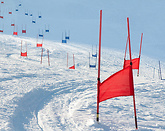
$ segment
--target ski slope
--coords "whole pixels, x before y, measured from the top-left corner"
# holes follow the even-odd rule
[[[0,48],[1,46],[0,55],[0,92],[1,96],[0,111],[0,130],[18,131],[29,130],[37,130],[45,131],[64,130],[68,131],[87,130],[135,130],[134,120],[133,103],[132,97],[120,97],[111,99],[100,103],[100,123],[96,123],[96,112],[97,80],[97,69],[89,68],[88,57],[90,51],[91,53],[91,47],[87,45],[81,45],[73,43],[67,44],[62,44],[57,42],[45,41],[44,46],[43,59],[43,63],[40,65],[41,53],[41,48],[36,48],[36,40],[32,38],[20,37],[16,37],[8,35],[0,35]],[[165,80],[158,80],[158,61],[142,55],[140,69],[140,77],[136,76],[137,71],[134,71],[134,78],[136,101],[138,122],[139,130],[155,130],[160,131],[165,129],[164,120],[165,122],[165,101],[164,103],[165,95]],[[105,79],[122,68],[123,62],[124,52],[123,52],[102,48],[101,69],[101,82]],[[28,57],[20,57],[21,40],[27,41],[28,49]],[[69,70],[67,67],[67,52],[69,55],[69,66],[72,66],[72,54],[75,54],[76,70]],[[50,66],[48,66],[47,49],[50,51]],[[161,63],[163,69],[165,64]],[[161,74],[164,76],[164,69]],[[137,56],[136,52],[133,57]]]
[[[103,9],[103,28],[102,43],[101,74],[101,81],[105,80],[109,76],[123,68],[125,43],[127,38],[126,25],[126,17],[130,17],[131,38],[133,58],[138,57],[140,38],[140,34],[144,32],[144,39],[142,47],[142,52],[140,68],[140,77],[135,76],[138,72],[134,71],[134,79],[136,102],[138,125],[140,131],[160,131],[165,130],[165,111],[165,87],[165,81],[158,78],[158,59],[161,60],[162,73],[163,79],[165,74],[164,70],[165,68],[164,42],[165,42],[163,34],[165,29],[164,22],[164,11],[165,1],[154,2],[154,0],[136,1],[127,0],[111,1],[87,0],[81,1],[69,0],[63,0],[59,1],[51,0],[49,2],[37,0],[33,1],[29,0],[7,0],[4,4],[0,4],[0,15],[4,15],[4,19],[0,19],[0,29],[4,28],[4,33],[0,33],[0,92],[1,96],[0,105],[0,130],[17,131],[31,130],[34,131],[81,131],[120,130],[122,131],[135,130],[133,106],[133,97],[120,97],[111,99],[100,103],[100,123],[96,123],[96,108],[97,86],[97,69],[89,68],[89,52],[92,53],[92,45],[98,45],[99,9]],[[41,65],[41,48],[36,48],[36,37],[38,33],[42,33],[49,24],[50,26],[50,33],[44,33],[43,56]],[[70,30],[71,34],[70,40],[67,45],[61,43],[61,38],[62,34]],[[67,66],[67,52],[69,55],[69,59],[68,63],[69,67],[73,65],[72,55],[75,54],[76,70],[69,70]],[[27,49],[28,57],[20,57],[21,41],[23,41],[23,52],[27,50],[24,42],[27,42]],[[12,36],[14,28],[9,25],[14,22],[16,25],[16,29],[18,32],[18,36]],[[26,25],[27,31],[26,35],[21,33],[22,29]],[[50,67],[48,64],[47,49],[50,53]],[[25,12],[32,13],[34,17],[25,16]],[[38,19],[38,13],[42,13],[42,19]],[[11,15],[7,14],[10,10],[14,13]],[[36,20],[36,24],[31,23],[34,18]],[[14,10],[18,8],[18,13]],[[17,6],[21,3],[21,7]]]

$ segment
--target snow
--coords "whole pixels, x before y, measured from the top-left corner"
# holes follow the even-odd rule
[[[101,66],[101,82],[105,79],[122,68],[126,38],[126,13],[130,15],[131,22],[130,23],[132,31],[131,36],[133,52],[133,58],[137,57],[139,48],[134,43],[140,43],[140,34],[144,32],[144,39],[143,43],[140,70],[140,76],[136,77],[138,71],[134,71],[134,79],[136,102],[138,126],[140,131],[151,130],[161,131],[165,129],[164,120],[165,122],[165,90],[164,88],[165,84],[164,79],[159,81],[158,74],[158,57],[164,60],[163,54],[158,54],[163,51],[163,37],[157,34],[159,46],[162,46],[157,52],[154,46],[156,40],[149,31],[152,24],[140,27],[138,23],[143,21],[148,23],[151,17],[144,18],[147,14],[152,13],[156,14],[151,7],[154,7],[158,12],[163,8],[164,2],[162,1],[154,5],[154,1],[151,1],[151,6],[146,6],[147,0],[140,6],[142,10],[138,10],[137,1],[135,3],[128,0],[119,4],[115,2],[86,1],[62,0],[59,2],[53,0],[49,2],[35,0],[32,5],[30,0],[21,1],[23,7],[19,7],[19,12],[15,12],[11,17],[7,14],[7,10],[11,8],[13,9],[21,2],[9,0],[4,3],[5,6],[1,5],[1,13],[3,9],[6,17],[2,20],[6,30],[4,34],[0,34],[0,92],[1,96],[0,103],[0,130],[18,131],[29,130],[37,130],[45,131],[64,130],[68,131],[87,130],[107,130],[135,130],[134,120],[133,97],[120,97],[111,99],[100,103],[100,123],[96,123],[96,108],[97,86],[97,68],[89,68],[89,52],[92,52],[92,44],[95,46],[98,42],[99,9],[103,7],[103,32]],[[46,34],[44,39],[42,64],[40,64],[41,56],[41,48],[36,48],[36,38],[38,31],[44,29],[45,24],[50,24],[50,33]],[[27,35],[12,36],[11,33],[13,29],[5,25],[10,25],[13,19],[17,23],[19,32],[21,31],[21,25],[27,23]],[[37,25],[31,24],[31,19],[23,14],[26,9],[35,14],[35,17],[40,10],[43,16],[41,20],[37,19]],[[71,39],[68,44],[61,44],[61,34],[66,30],[71,30]],[[27,42],[27,47],[28,57],[20,57],[21,41]],[[69,55],[69,67],[73,64],[72,56],[74,53],[76,66],[76,70],[69,70],[67,67],[67,52]],[[156,57],[145,52],[149,43],[152,51],[155,51]],[[164,61],[161,61],[162,73],[163,79],[165,74],[164,70],[165,66]],[[47,49],[49,49],[50,55],[50,67],[48,64]],[[147,8],[142,17],[138,15]],[[116,43],[116,45],[108,46],[109,42],[111,44]],[[138,14],[136,20],[133,13]],[[25,44],[23,44],[23,49],[25,52]],[[153,38],[154,43],[148,38]],[[121,8],[124,4],[126,8]],[[159,19],[160,26],[162,23]],[[127,6],[126,2],[130,3]],[[136,10],[132,12],[129,10]],[[110,32],[110,38],[108,35]]]

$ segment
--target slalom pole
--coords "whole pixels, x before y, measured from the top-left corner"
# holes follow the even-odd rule
[[[43,34],[42,40],[42,44],[43,46],[44,36]]]
[[[142,44],[143,32],[141,35],[140,47],[139,56],[139,65],[140,67],[140,62],[141,52]],[[138,68],[137,76],[139,76],[139,70]]]
[[[128,36],[127,37],[126,45],[124,58],[123,70],[125,67],[126,55],[127,51],[128,41],[128,39],[129,41]]]
[[[129,40],[127,36],[126,49],[125,47],[125,52],[124,61],[126,58],[126,54],[127,50],[128,40]]]
[[[96,60],[95,67],[96,69],[97,59],[97,44],[96,46]]]
[[[139,58],[141,56],[141,52],[142,44],[143,34],[142,32],[141,36],[140,49],[139,54]]]
[[[47,49],[48,60],[48,64],[50,67],[50,63],[49,54],[49,50]]]
[[[21,54],[22,52],[22,39],[21,41]]]
[[[96,121],[99,122],[99,94],[100,90],[99,92],[100,88],[100,67],[101,53],[101,36],[102,22],[102,10],[100,10],[100,23],[99,36],[99,51],[98,64],[98,72],[97,85],[97,114]]]
[[[75,67],[75,62],[74,55],[73,53],[73,64]]]
[[[132,70],[132,63],[131,50],[130,36],[129,20],[128,16],[127,19],[128,33],[129,45],[129,49],[130,61],[131,69],[132,79],[133,79],[133,75]],[[134,109],[135,121],[135,125],[136,129],[138,129],[137,122],[136,108],[135,99],[135,95],[134,91],[133,91],[133,96]],[[132,83],[131,83],[133,87],[133,90],[134,90],[134,85],[132,80]]]
[[[27,42],[25,42],[26,48],[26,55],[27,53]]]
[[[43,54],[43,49],[42,47],[41,56],[41,60],[40,64],[42,64],[42,60]]]

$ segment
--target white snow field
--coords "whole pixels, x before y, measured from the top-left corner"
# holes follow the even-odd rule
[[[29,130],[53,131],[60,130],[74,131],[81,130],[79,131],[90,130],[135,130],[133,106],[133,97],[121,97],[110,99],[100,103],[100,123],[96,123],[96,107],[97,85],[97,69],[89,68],[88,56],[91,51],[91,47],[72,43],[68,44],[62,44],[57,42],[45,41],[44,45],[43,60],[42,64],[40,64],[41,54],[41,48],[36,47],[36,39],[21,37],[16,37],[8,35],[0,35],[0,59],[0,92],[1,96],[0,103],[0,130],[18,131]],[[165,81],[158,78],[158,61],[142,55],[140,69],[140,77],[136,76],[137,71],[134,71],[134,80],[136,100],[137,113],[139,130],[156,130],[158,131],[165,130],[164,118],[165,114]],[[102,48],[101,73],[101,82],[105,79],[122,68],[123,62],[124,52],[123,52]],[[26,41],[28,50],[28,57],[20,57],[21,40]],[[69,66],[72,66],[72,54],[75,54],[76,70],[69,70],[67,67],[67,52],[69,55]],[[48,65],[47,52],[48,48],[50,52],[50,66]],[[162,74],[164,77],[164,69],[165,63],[161,62],[162,70]],[[133,58],[137,56],[139,54],[134,54]]]
[[[165,1],[145,0],[119,0],[115,1],[85,0],[80,1],[74,0],[51,0],[47,1],[35,0],[8,0],[0,4],[0,16],[3,15],[3,19],[0,18],[0,30],[5,29],[0,34],[0,126],[0,130],[5,131],[76,131],[99,131],[120,130],[122,131],[135,130],[134,117],[133,100],[132,96],[113,98],[100,103],[100,122],[96,123],[97,73],[97,68],[89,68],[89,52],[92,53],[92,46],[98,45],[99,14],[99,10],[103,10],[102,50],[101,63],[101,82],[114,73],[122,69],[124,60],[124,52],[127,35],[126,18],[130,17],[131,42],[133,58],[138,57],[140,38],[141,33],[144,33],[140,69],[140,76],[136,77],[138,71],[134,71],[134,79],[138,127],[138,131],[161,131],[165,130],[165,61],[164,45],[165,41],[164,37],[165,31],[164,21]],[[44,33],[43,56],[41,65],[41,48],[36,46],[36,38],[38,33],[42,34],[42,30]],[[61,44],[62,33],[70,31],[70,41],[66,44]],[[69,57],[68,66],[73,66],[73,53],[75,57],[76,69],[72,70],[68,69],[67,64],[67,52]],[[164,80],[160,80],[158,76],[158,63],[161,59],[162,76]],[[27,44],[27,57],[21,57],[21,40],[23,43],[22,48],[22,52],[26,51],[26,42]],[[16,24],[15,29],[18,33],[18,36],[11,36],[15,28],[10,26],[12,23]],[[49,24],[50,32],[45,34],[44,30]],[[27,31],[26,35],[21,33],[26,24]],[[50,60],[50,67],[48,64],[47,50],[49,50]],[[37,18],[39,14],[43,15],[41,19]],[[36,24],[32,23],[32,20],[36,20]],[[12,10],[12,15],[8,14]],[[28,17],[24,14],[28,12]],[[14,11],[18,8],[18,12]],[[29,16],[32,12],[33,16]],[[95,62],[91,60],[92,64]]]

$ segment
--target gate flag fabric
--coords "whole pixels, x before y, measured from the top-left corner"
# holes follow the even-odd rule
[[[137,58],[132,59],[132,69],[137,69],[138,71],[137,76],[139,76],[139,72],[140,62],[141,52],[142,44],[143,32],[141,35],[140,48],[139,53],[139,57]],[[128,41],[128,37],[127,39],[125,51],[124,62],[123,68],[125,68],[129,66],[130,64],[130,60],[126,60],[126,56]]]
[[[122,96],[133,96],[134,92],[133,81],[132,75],[132,71],[131,66],[126,67],[128,68],[123,69],[112,75],[100,84],[99,98],[99,102],[101,102],[111,98]]]
[[[140,63],[140,58],[141,57],[132,59],[132,69],[139,69],[139,63],[140,65],[139,61]],[[130,60],[124,60],[124,63],[123,68],[125,68],[129,66],[130,64]]]

